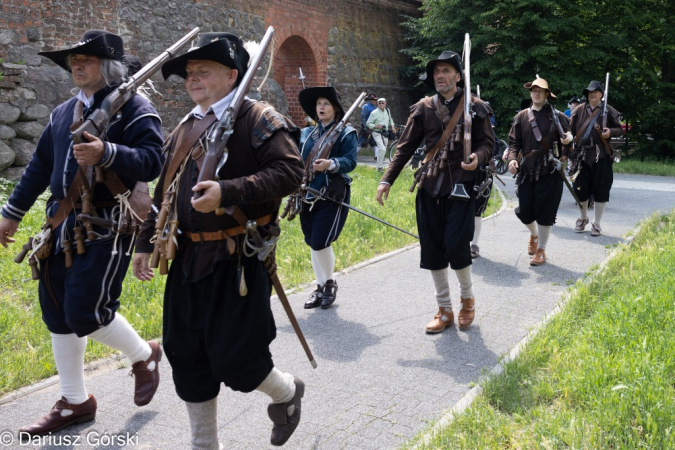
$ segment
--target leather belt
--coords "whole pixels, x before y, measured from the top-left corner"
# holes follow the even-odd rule
[[[229,239],[240,234],[243,234],[246,230],[244,226],[237,226],[229,229],[213,231],[213,232],[200,231],[192,232],[184,231],[183,234],[194,242],[203,242],[225,240]],[[271,222],[273,218],[272,213],[255,220],[258,226],[262,226]]]

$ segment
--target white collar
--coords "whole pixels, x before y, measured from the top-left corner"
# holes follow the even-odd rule
[[[196,105],[191,112],[187,115],[186,119],[193,116],[201,120],[201,119],[212,110],[218,120],[220,120],[226,109],[229,107],[234,96],[235,90],[234,90],[221,99],[210,106],[206,112],[203,112],[200,105]]]
[[[88,108],[90,108],[94,101],[94,95],[90,96],[92,97],[87,97],[83,90],[79,90],[79,91],[76,97],[79,100]]]

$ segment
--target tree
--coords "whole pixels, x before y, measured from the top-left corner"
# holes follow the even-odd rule
[[[410,46],[405,51],[417,64],[407,71],[423,72],[425,62],[436,57],[446,48],[461,52],[464,34],[468,32],[472,39],[471,84],[481,86],[481,96],[493,106],[498,122],[498,133],[505,134],[522,98],[530,97],[522,85],[538,76],[546,79],[557,97],[556,107],[565,110],[568,98],[577,95],[594,79],[604,81],[605,72],[610,72],[610,103],[623,113],[633,126],[634,135],[640,139],[639,153],[666,157],[675,157],[675,126],[664,123],[664,117],[673,117],[675,70],[673,51],[675,31],[674,7],[664,0],[649,0],[642,2],[619,0],[614,2],[573,0],[564,3],[547,0],[518,0],[461,2],[457,0],[426,0],[423,5],[421,18],[408,18],[404,24]]]

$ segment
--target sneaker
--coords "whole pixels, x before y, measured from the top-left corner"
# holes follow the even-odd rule
[[[469,327],[472,323],[474,319],[475,315],[475,301],[473,297],[467,299],[461,298],[462,307],[458,316],[458,321],[459,329],[463,330]]]
[[[546,257],[544,249],[540,248],[538,248],[536,253],[532,258],[530,261],[530,265],[533,266],[539,266],[545,263],[546,259]]]
[[[274,424],[273,427],[270,441],[272,445],[279,446],[284,445],[291,436],[297,427],[301,417],[301,400],[304,395],[305,386],[303,381],[294,376],[294,380],[296,388],[294,397],[289,402],[283,403],[272,403],[268,405],[268,415]]]
[[[602,228],[601,230],[600,224],[593,222],[591,225],[591,236],[600,236],[601,234]]]
[[[589,222],[588,218],[584,219],[579,218],[576,222],[575,227],[575,232],[579,233],[584,232],[585,228],[585,227]]]
[[[532,256],[533,255],[535,254],[538,248],[538,236],[530,236],[528,243],[528,255]]]
[[[426,332],[432,334],[438,333],[442,331],[446,328],[453,325],[454,321],[454,314],[451,308],[440,307],[433,320],[428,323],[425,328]]]

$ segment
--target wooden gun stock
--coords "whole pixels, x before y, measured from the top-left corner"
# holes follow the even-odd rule
[[[14,258],[14,262],[18,264],[22,263],[25,258],[26,255],[32,250],[33,246],[33,237],[30,237],[27,243],[22,246],[22,249],[18,255]]]

